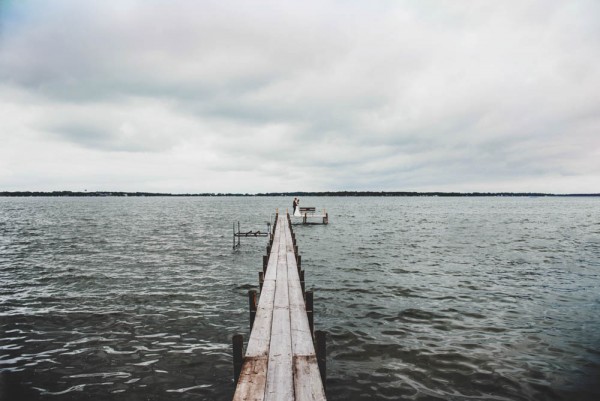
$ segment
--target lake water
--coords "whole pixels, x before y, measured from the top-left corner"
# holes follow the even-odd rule
[[[330,225],[294,226],[308,286],[315,289],[315,328],[328,331],[327,390],[328,400],[600,400],[600,198],[302,198],[302,205],[328,209]],[[232,222],[240,220],[242,230],[263,230],[277,207],[283,210],[291,205],[292,198],[160,198],[0,198],[0,400],[229,400],[233,394],[231,336],[240,332],[248,339],[247,290],[256,287],[267,239],[242,239],[242,248],[232,252]]]

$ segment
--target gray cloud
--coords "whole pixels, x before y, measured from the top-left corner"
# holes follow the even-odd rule
[[[429,190],[540,190],[558,192],[598,192],[599,175],[600,75],[600,25],[595,21],[600,5],[594,1],[514,1],[490,3],[475,1],[407,1],[366,4],[342,2],[261,2],[125,1],[113,2],[64,0],[52,2],[28,1],[0,5],[0,103],[4,110],[0,170],[0,185],[9,189],[37,189],[40,181],[75,190],[83,182],[91,186],[112,183],[122,189],[134,181],[140,190],[212,191],[261,191],[348,189]],[[40,147],[53,149],[56,160],[38,156],[26,164],[13,155],[35,151]],[[60,172],[87,159],[88,167],[71,177]],[[118,172],[105,168],[108,163],[119,166]]]

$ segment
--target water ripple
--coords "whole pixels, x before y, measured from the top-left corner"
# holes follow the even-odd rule
[[[598,315],[600,304],[600,205],[598,199],[490,198],[306,198],[303,204],[327,208],[332,218],[329,226],[296,226],[295,230],[303,260],[307,288],[315,288],[315,326],[328,332],[328,400],[600,400],[600,326]],[[249,229],[262,229],[276,207],[282,210],[288,198],[57,198],[0,199],[0,399],[54,400],[61,401],[82,399],[133,400],[230,399],[233,393],[230,336],[238,331],[248,337],[247,291],[256,288],[265,245],[260,239],[246,239],[239,251],[231,253],[231,223],[238,220]]]

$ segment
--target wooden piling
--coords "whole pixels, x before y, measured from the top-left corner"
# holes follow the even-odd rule
[[[313,335],[314,329],[314,310],[313,312],[314,305],[313,301],[314,301],[313,297],[314,295],[312,290],[307,290],[305,293],[306,310],[310,329],[311,335]]]
[[[256,313],[257,307],[257,303],[256,290],[249,290],[248,293],[249,302],[250,324],[250,329],[252,330],[254,324]]]
[[[237,334],[232,337],[233,353],[234,377],[234,382],[237,383],[239,379],[243,363],[243,337],[241,334]]]
[[[263,271],[259,271],[259,289],[261,293],[262,291],[264,280],[264,273]]]
[[[326,332],[319,330],[318,329],[315,333],[316,350],[317,360],[321,377],[322,382],[325,389],[326,387]]]

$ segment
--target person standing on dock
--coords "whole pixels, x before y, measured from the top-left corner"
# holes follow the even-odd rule
[[[293,215],[295,215],[297,207],[298,207],[298,202],[299,202],[297,197],[295,197],[293,201]]]
[[[294,214],[292,215],[297,216],[301,216],[301,214],[299,209],[299,205],[300,201],[299,198],[295,198],[295,203]]]

